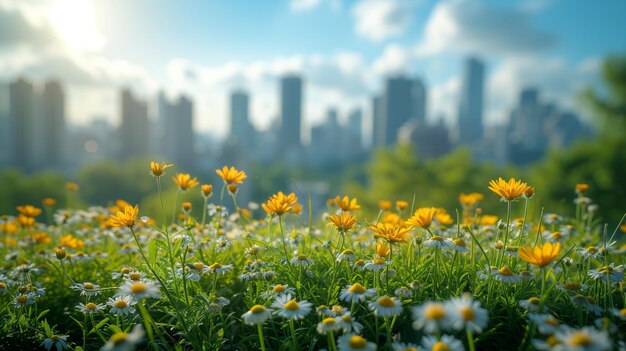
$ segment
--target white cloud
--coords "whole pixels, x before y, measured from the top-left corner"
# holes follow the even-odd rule
[[[355,29],[358,35],[373,41],[380,41],[403,34],[413,20],[414,14],[414,2],[409,0],[360,0],[352,7],[352,13],[355,19]]]
[[[430,120],[438,120],[442,117],[448,125],[456,125],[457,114],[458,108],[459,94],[461,83],[461,77],[455,76],[441,83],[431,87],[427,87],[428,91],[427,114]]]
[[[404,74],[408,73],[409,68],[413,58],[410,50],[402,46],[395,44],[390,44],[385,47],[382,55],[377,58],[373,63],[373,69],[377,76]]]
[[[460,0],[452,0],[437,4],[429,18],[425,28],[424,39],[417,45],[417,54],[422,55],[430,55],[448,51],[465,53],[469,52],[474,53],[494,55],[523,54],[535,53],[552,47],[556,42],[555,36],[534,27],[532,23],[531,12],[516,8],[507,8],[496,5],[489,5],[478,1]]]

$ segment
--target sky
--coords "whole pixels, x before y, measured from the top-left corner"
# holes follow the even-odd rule
[[[454,126],[457,115],[463,60],[469,55],[479,56],[486,63],[484,120],[487,126],[505,123],[521,89],[536,86],[545,101],[554,101],[563,109],[575,109],[575,95],[584,87],[598,85],[601,60],[609,54],[626,54],[626,2],[619,0],[584,1],[580,0],[479,1],[475,0],[286,0],[280,1],[218,0],[0,0],[0,82],[7,83],[22,75],[39,84],[50,78],[61,80],[66,88],[68,121],[75,124],[86,124],[94,118],[105,118],[116,126],[120,121],[118,99],[121,87],[130,87],[139,98],[153,101],[161,89],[173,100],[183,93],[194,99],[194,127],[199,131],[222,137],[228,130],[228,95],[237,88],[250,92],[252,121],[258,129],[267,129],[279,116],[278,80],[283,74],[298,73],[304,77],[304,124],[310,126],[323,122],[328,108],[335,106],[343,117],[355,108],[362,108],[368,120],[372,96],[380,94],[385,77],[403,74],[422,79],[428,88],[428,120],[441,119]]]

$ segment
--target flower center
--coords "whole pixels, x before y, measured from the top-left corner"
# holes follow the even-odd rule
[[[585,333],[581,332],[578,332],[573,334],[570,340],[571,345],[574,346],[586,346],[591,345],[592,341],[589,335]]]
[[[58,342],[60,339],[61,338],[57,335],[53,335],[49,338],[54,342]]]
[[[439,320],[445,317],[445,311],[443,307],[439,305],[430,305],[425,308],[424,316],[428,319],[435,320]]]
[[[441,236],[433,236],[429,239],[431,240],[440,241],[440,242],[444,240],[443,239]]]
[[[93,303],[87,303],[85,306],[86,309],[91,310],[93,311],[97,309],[97,305]]]
[[[21,304],[26,304],[28,301],[28,297],[25,295],[19,295],[18,297],[17,295],[16,301]]]
[[[385,259],[381,257],[378,257],[374,258],[372,262],[377,265],[381,265],[385,263]]]
[[[297,302],[294,300],[290,300],[290,301],[284,304],[284,308],[287,310],[291,311],[295,311],[299,310],[299,306]]]
[[[331,317],[327,318],[325,318],[322,322],[323,324],[328,326],[329,325],[334,325],[335,323],[335,319]]]
[[[536,297],[532,297],[528,299],[528,302],[534,305],[539,305],[540,301],[540,299]]]
[[[557,327],[559,326],[559,322],[556,320],[552,318],[548,318],[544,320],[544,322],[552,326]]]
[[[435,343],[432,348],[431,351],[448,351],[450,350],[448,346],[444,343],[440,341],[439,341]]]
[[[285,291],[285,287],[282,285],[277,285],[273,288],[273,292],[276,293],[281,293]]]
[[[620,315],[625,316],[626,318],[626,308],[624,308],[619,311]]]
[[[147,288],[147,287],[144,283],[137,281],[132,284],[130,288],[131,292],[136,294],[139,293],[143,293]]]
[[[512,276],[513,274],[509,267],[508,266],[503,266],[499,271],[498,270],[499,274],[506,276]]]
[[[90,290],[94,289],[94,285],[91,283],[84,283],[83,286],[85,289]]]
[[[211,265],[210,268],[213,269],[218,269],[222,268],[222,265],[218,263],[215,263]]]
[[[255,305],[249,310],[254,314],[260,314],[264,312],[265,311],[265,307],[261,305]]]
[[[358,259],[355,263],[355,265],[359,266],[363,266],[365,263],[366,262],[362,259]]]
[[[119,308],[117,309],[122,309],[128,307],[128,303],[124,300],[118,300],[114,302],[114,307]]]
[[[193,264],[195,269],[198,270],[202,270],[204,268],[204,264],[200,262],[197,262]]]
[[[568,290],[577,291],[581,289],[582,287],[580,283],[572,282],[574,283],[568,283],[564,284],[564,288]]]
[[[297,259],[301,261],[305,261],[309,258],[305,255],[298,255]]]
[[[364,349],[367,345],[367,340],[362,337],[357,335],[353,335],[348,342],[348,344],[351,348],[358,349]]]
[[[465,306],[460,309],[460,314],[465,321],[473,321],[475,318],[475,314],[474,310],[470,307],[469,306]]]
[[[142,275],[138,272],[134,272],[130,274],[129,277],[132,280],[139,280],[141,276]]]
[[[384,296],[378,299],[378,304],[384,307],[389,308],[394,307],[395,305],[395,303],[393,299],[388,296]]]
[[[465,241],[462,239],[458,238],[453,240],[454,244],[458,246],[465,247],[466,245]]]
[[[343,251],[342,254],[343,255],[350,255],[354,254],[352,250],[348,249],[347,249]]]
[[[598,252],[598,251],[595,247],[591,246],[589,247],[585,250],[589,253],[590,253],[594,254]]]
[[[349,291],[349,292],[357,294],[362,294],[366,292],[366,289],[358,282],[354,284],[348,289]]]
[[[110,340],[112,341],[113,345],[118,346],[123,343],[126,342],[127,338],[127,334],[123,332],[118,332],[112,335]]]
[[[552,238],[555,239],[559,239],[563,237],[563,235],[561,233],[557,231],[558,232],[553,232],[551,235]]]

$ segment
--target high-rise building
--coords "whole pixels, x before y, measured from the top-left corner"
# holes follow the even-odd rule
[[[120,157],[125,158],[141,156],[147,155],[149,151],[149,142],[150,128],[147,109],[147,103],[136,99],[130,90],[123,90],[121,93],[121,110],[122,122],[120,126],[121,146]]]
[[[175,135],[175,131],[177,127],[174,112],[174,107],[168,100],[164,92],[162,91],[158,94],[157,101],[157,115],[153,138],[154,143],[153,148],[158,154],[170,160],[174,160],[175,156],[175,148],[176,144]]]
[[[0,84],[0,166],[8,165],[12,162],[13,150],[13,132],[11,116],[10,89],[8,84]]]
[[[49,81],[44,86],[42,104],[43,108],[41,121],[44,128],[43,139],[44,148],[42,153],[44,165],[48,167],[60,167],[64,161],[64,157],[66,134],[65,111],[65,104],[63,88],[59,82],[53,81]]]
[[[249,97],[247,93],[243,91],[234,91],[230,97],[230,122],[229,143],[236,145],[242,148],[248,148],[252,146],[254,142],[254,129],[250,122],[249,111]]]
[[[414,111],[413,86],[413,81],[405,77],[396,77],[387,79],[385,87],[385,94],[383,102],[383,118],[385,122],[384,145],[392,145],[396,143],[399,129],[403,125],[412,117]]]
[[[175,157],[173,161],[178,163],[182,166],[188,168],[193,167],[194,159],[194,144],[193,121],[193,102],[187,97],[181,94],[175,109],[176,126],[175,133]]]
[[[460,144],[471,144],[481,139],[483,135],[483,100],[484,78],[484,65],[479,59],[472,57],[465,60],[463,78],[460,95],[460,100],[457,131],[457,142]]]
[[[281,117],[280,132],[278,137],[279,143],[279,147],[285,150],[292,148],[298,149],[301,145],[302,102],[302,78],[298,76],[286,76],[281,79],[280,85],[281,103]]]
[[[424,83],[419,78],[414,80],[411,93],[412,93],[413,104],[412,102],[413,111],[410,118],[414,118],[420,124],[424,125],[426,122],[427,95],[426,87]]]
[[[32,171],[35,166],[35,152],[33,144],[34,116],[34,93],[33,84],[21,78],[14,82],[10,86],[10,105],[11,123],[13,130],[13,152],[10,163],[20,168],[27,171]]]
[[[373,97],[372,102],[372,123],[373,127],[372,132],[372,145],[374,148],[381,147],[385,146],[385,135],[386,131],[384,114],[383,109],[383,105],[384,97],[380,95]]]

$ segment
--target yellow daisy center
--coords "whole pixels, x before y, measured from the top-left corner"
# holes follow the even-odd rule
[[[124,300],[118,300],[114,302],[114,307],[119,308],[117,309],[122,309],[127,307],[128,305],[128,303]]]
[[[92,310],[92,311],[97,309],[97,305],[93,303],[87,303],[85,306],[86,309],[91,310]]]
[[[53,335],[49,338],[53,341],[56,342],[60,340],[60,337],[57,335]]]
[[[474,310],[470,307],[469,306],[465,306],[460,309],[460,314],[465,321],[473,321],[475,318],[475,314]]]
[[[90,290],[94,289],[94,285],[91,283],[84,283],[83,286],[85,289]]]
[[[377,257],[373,259],[372,262],[377,265],[381,265],[385,263],[385,259],[381,257]]]
[[[290,300],[290,301],[284,304],[284,308],[287,310],[291,311],[295,311],[299,310],[299,306],[297,302],[294,300]]]
[[[222,265],[218,263],[215,263],[211,265],[210,268],[213,269],[217,269],[222,268]]]
[[[624,308],[619,311],[620,315],[625,316],[626,318],[626,308]]]
[[[350,255],[354,254],[352,250],[348,249],[347,249],[343,251],[342,254],[343,255]]]
[[[453,240],[453,243],[458,246],[465,247],[466,245],[465,241],[462,239],[458,238]]]
[[[595,247],[591,246],[589,247],[585,250],[589,253],[597,253],[598,251]]]
[[[335,319],[330,317],[328,318],[326,318],[321,322],[325,325],[331,325],[335,324]]]
[[[507,276],[512,276],[513,274],[513,273],[508,266],[503,266],[499,271],[498,270],[499,274]]]
[[[540,301],[540,299],[536,297],[532,297],[528,299],[528,302],[534,305],[539,305]]]
[[[448,351],[450,350],[448,346],[444,343],[440,341],[439,341],[435,343],[432,348],[431,351]]]
[[[143,283],[139,281],[135,282],[130,286],[130,288],[131,292],[136,294],[139,293],[143,293],[147,288],[146,284]]]
[[[442,307],[443,306],[431,304],[433,305],[429,305],[425,308],[424,315],[427,319],[435,320],[439,320],[445,317],[446,314],[444,308]]]
[[[388,296],[384,296],[378,299],[378,304],[384,307],[390,308],[395,306],[395,303],[393,299]]]
[[[443,241],[443,238],[440,236],[433,236],[429,239],[432,240],[439,241]]]
[[[357,335],[353,335],[348,342],[348,344],[351,348],[358,349],[364,349],[367,345],[367,340],[362,337]]]
[[[556,320],[552,318],[548,318],[544,320],[544,322],[552,326],[557,327],[559,326],[559,322]]]
[[[195,269],[198,270],[202,270],[204,268],[204,264],[200,262],[197,262],[193,264]]]
[[[141,278],[141,274],[138,272],[134,272],[130,274],[129,277],[132,280],[139,280]]]
[[[572,282],[564,284],[564,288],[567,290],[577,291],[581,289],[582,287],[580,283]]]
[[[273,288],[273,292],[276,293],[281,293],[285,291],[285,287],[282,285],[277,285]]]
[[[362,294],[366,292],[366,288],[361,285],[361,284],[357,282],[358,283],[353,284],[348,290],[349,290],[349,292],[357,294]]]
[[[586,346],[591,345],[592,341],[590,336],[588,334],[581,332],[577,332],[572,335],[572,336],[570,340],[571,345],[574,346]]]
[[[28,297],[25,295],[19,295],[16,299],[17,302],[21,304],[26,304],[28,301]]]
[[[249,310],[254,314],[259,314],[264,312],[265,311],[265,307],[261,305],[255,305]]]
[[[112,341],[113,345],[117,346],[123,343],[127,340],[127,334],[123,332],[118,332],[112,335],[110,340]]]

